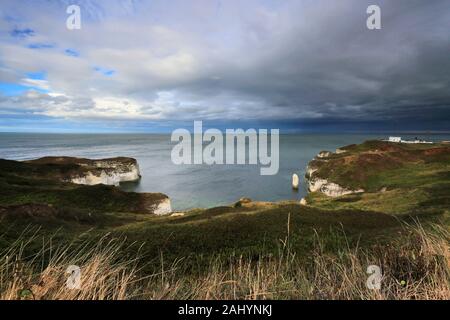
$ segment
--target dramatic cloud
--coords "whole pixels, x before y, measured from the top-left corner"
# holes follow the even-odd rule
[[[204,0],[146,1],[80,1],[82,30],[68,30],[65,25],[66,7],[75,1],[2,1],[0,29],[0,115],[45,116],[72,120],[77,119],[126,121],[222,120],[324,122],[381,122],[385,121],[417,123],[423,121],[439,123],[441,129],[450,123],[450,3],[446,0],[431,0],[364,1],[358,0],[326,1],[231,0],[221,1]],[[381,6],[382,30],[368,30],[366,26],[366,9],[371,3]],[[30,73],[44,73],[45,77],[33,78]]]

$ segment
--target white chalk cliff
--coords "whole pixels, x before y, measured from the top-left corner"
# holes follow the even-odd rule
[[[165,215],[170,214],[172,213],[171,202],[169,198],[167,198],[157,203],[159,204],[154,205],[153,212],[156,215]]]
[[[363,189],[353,190],[347,189],[335,183],[329,181],[325,179],[317,178],[313,178],[308,181],[308,189],[310,192],[314,192],[318,191],[328,196],[333,197],[337,197],[349,194],[360,193],[365,191]]]
[[[45,157],[27,161],[27,162],[40,165],[45,165],[49,173],[49,177],[65,182],[91,186],[100,184],[118,186],[121,182],[132,181],[136,181],[141,178],[138,164],[136,159],[127,157],[120,157],[94,160],[85,158],[65,157]],[[170,198],[166,195],[161,193],[138,193],[130,203],[130,212],[147,213],[159,215],[170,214],[172,211]],[[126,192],[118,190],[118,192]]]
[[[345,195],[364,192],[364,190],[362,189],[353,190],[343,187],[336,183],[329,181],[322,177],[318,177],[316,173],[320,169],[316,166],[320,165],[320,162],[327,162],[326,158],[333,154],[330,152],[320,152],[315,158],[307,167],[305,177],[308,182],[308,192],[320,192],[330,197],[337,197]],[[340,153],[345,152],[344,150]]]
[[[108,185],[113,185],[117,186],[121,182],[136,181],[140,179],[140,173],[138,164],[136,160],[132,158],[110,158],[112,159],[93,160],[88,164],[79,163],[86,169],[72,175],[67,179],[71,182],[76,184],[91,185],[103,184]]]
[[[132,158],[125,158],[116,158],[97,160],[92,160],[87,164],[78,164],[85,167],[81,172],[71,176],[68,181],[76,184],[93,185],[101,184],[118,186],[120,182],[135,181],[139,180],[141,177],[139,167],[137,161]],[[140,193],[143,199],[143,207],[144,211],[158,215],[163,215],[170,214],[172,211],[170,198],[161,194],[158,195],[149,193]]]

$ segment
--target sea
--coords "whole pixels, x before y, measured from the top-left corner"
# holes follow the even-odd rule
[[[172,142],[169,134],[47,134],[25,133],[0,133],[0,158],[15,160],[27,160],[47,156],[70,156],[96,159],[123,156],[137,158],[142,177],[139,182],[124,183],[120,186],[124,191],[147,192],[162,192],[171,198],[173,210],[183,210],[195,208],[204,208],[231,204],[244,197],[262,201],[299,200],[307,194],[307,186],[304,177],[306,167],[316,154],[323,150],[333,151],[337,148],[351,144],[355,144],[374,139],[385,139],[390,135],[385,133],[379,134],[282,134],[279,138],[279,172],[275,175],[265,176],[260,174],[260,165],[215,164],[211,165],[203,164],[173,164],[171,157],[171,150],[178,142]],[[412,139],[416,137],[429,141],[450,140],[450,134],[402,135],[402,139]],[[291,180],[295,172],[300,178],[300,188],[296,191],[292,189]]]

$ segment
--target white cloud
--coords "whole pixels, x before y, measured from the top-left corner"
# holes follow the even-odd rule
[[[36,79],[24,78],[20,83],[20,84],[25,86],[38,88],[44,90],[49,90],[50,88],[47,80]]]

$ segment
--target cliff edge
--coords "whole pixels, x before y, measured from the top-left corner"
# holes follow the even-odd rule
[[[0,159],[0,206],[3,212],[21,212],[33,216],[37,207],[39,212],[71,212],[91,214],[95,212],[111,213],[116,212],[138,213],[162,215],[172,213],[170,198],[166,195],[161,193],[144,193],[126,192],[117,187],[120,182],[127,181],[134,181],[140,179],[139,167],[135,159],[122,157],[97,160],[67,157],[47,157],[29,161],[16,161]]]
[[[339,148],[336,152],[322,151],[308,164],[305,176],[308,181],[309,194],[306,200],[310,203],[324,208],[335,209],[340,208],[374,210],[383,212],[400,213],[431,210],[447,211],[450,206],[450,145],[441,143],[431,144],[404,144],[373,140],[357,145],[350,145]]]
[[[91,185],[101,184],[118,186],[121,182],[136,181],[141,178],[138,164],[135,158],[121,157],[93,160],[84,158],[66,157],[45,157],[35,160],[27,161],[27,163],[45,166],[49,167],[53,166],[61,168],[60,173],[60,179],[67,182],[71,182],[76,184]]]

